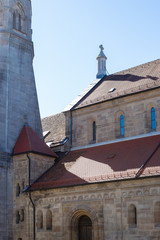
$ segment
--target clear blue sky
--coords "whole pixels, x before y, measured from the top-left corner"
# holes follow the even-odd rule
[[[105,53],[107,57],[107,69],[109,73],[113,73],[119,71],[160,58],[160,0],[44,0],[32,0],[32,23],[34,47],[35,51],[34,67],[41,117],[52,115],[60,112],[80,93],[94,80],[97,72],[97,63],[96,58],[99,52],[99,45],[103,44]]]

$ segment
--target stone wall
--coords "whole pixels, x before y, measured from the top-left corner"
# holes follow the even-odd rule
[[[82,146],[94,143],[109,141],[126,137],[130,137],[138,135],[150,133],[152,132],[151,125],[151,108],[154,107],[156,114],[156,131],[160,131],[160,102],[159,89],[155,89],[147,92],[137,93],[137,94],[119,98],[87,107],[75,110],[72,111],[72,147]],[[71,139],[70,124],[70,114],[69,111],[66,115],[66,132],[67,136]],[[122,113],[124,116],[124,136],[121,136],[120,131],[120,116]],[[94,120],[96,123],[96,141],[93,141],[92,124]]]
[[[61,240],[78,240],[78,219],[83,215],[88,215],[92,222],[92,240],[128,240],[126,239],[142,240],[151,239],[158,240],[160,236],[160,219],[158,225],[155,221],[155,214],[156,204],[160,202],[160,190],[159,177],[154,178],[150,178],[106,183],[95,184],[91,184],[83,186],[79,186],[55,189],[38,192],[32,192],[32,197],[34,201],[36,210],[36,239],[41,240],[45,239],[52,240],[50,239]],[[130,206],[134,205],[136,209],[136,224],[130,224]],[[46,216],[48,209],[52,214],[52,229],[47,230],[46,227],[47,223]],[[38,229],[39,223],[38,213],[40,210],[43,215],[43,220],[42,227]],[[160,207],[158,210],[160,215]]]
[[[32,201],[28,194],[27,193],[23,193],[23,190],[32,183],[39,177],[54,164],[54,160],[55,158],[47,156],[31,153],[28,154],[21,154],[13,157],[14,174],[13,189],[13,239],[15,240],[19,240],[17,239],[22,238],[24,240],[28,240],[33,239],[33,212],[34,214],[33,208]]]

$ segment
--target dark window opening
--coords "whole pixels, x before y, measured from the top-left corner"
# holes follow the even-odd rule
[[[78,224],[78,230],[79,240],[92,240],[92,223],[89,217],[84,215],[80,217]]]
[[[96,124],[95,120],[92,124],[93,137],[93,141],[96,141]]]

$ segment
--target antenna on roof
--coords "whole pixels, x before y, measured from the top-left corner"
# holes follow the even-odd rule
[[[107,58],[104,53],[104,51],[103,53],[104,48],[102,44],[98,47],[100,48],[100,52],[97,58],[96,58],[98,61],[98,72],[96,76],[96,78],[100,78],[100,79],[104,77],[106,74],[106,62]]]

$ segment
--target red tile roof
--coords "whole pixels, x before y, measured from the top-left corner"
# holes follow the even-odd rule
[[[58,157],[57,156],[44,142],[43,139],[40,138],[36,132],[34,132],[32,128],[27,126],[24,126],[21,131],[19,136],[14,147],[13,151],[13,155],[15,155],[30,152],[34,152],[40,154],[46,155],[54,157]]]
[[[149,176],[160,175],[160,135],[159,135],[130,140],[115,143],[99,146],[78,150],[71,151],[65,156],[61,159],[39,179],[35,183],[31,185],[30,190],[43,189],[53,188],[58,187],[63,187],[75,185],[95,183],[116,180],[136,178],[136,174],[140,168],[145,162],[148,158],[148,161],[138,176],[139,177],[145,177]],[[156,152],[154,151],[158,145]]]

